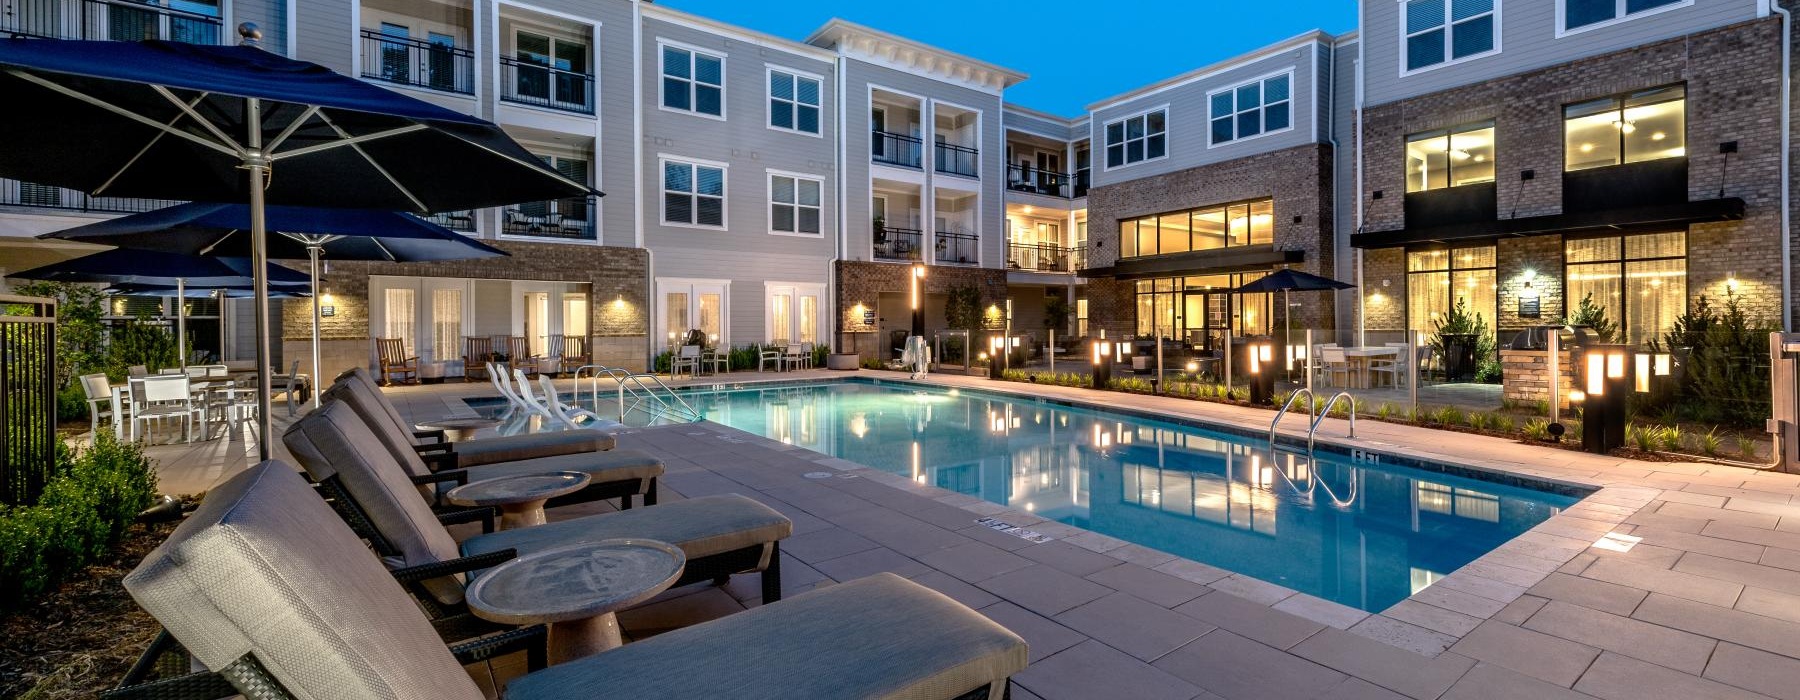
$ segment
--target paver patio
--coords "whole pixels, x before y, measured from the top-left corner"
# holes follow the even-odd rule
[[[1365,421],[1352,442],[1334,420],[1319,432],[1323,441],[1600,489],[1582,502],[1387,611],[1372,615],[1286,589],[718,425],[702,423],[625,431],[619,445],[654,452],[665,461],[664,499],[733,492],[759,499],[793,518],[796,532],[783,546],[783,580],[788,595],[879,571],[893,571],[943,592],[1015,630],[1031,644],[1031,667],[1014,678],[1016,698],[1577,698],[1800,697],[1800,502],[1800,476],[1697,463],[1636,461],[1519,444],[1513,441]],[[620,617],[627,634],[638,639],[756,605],[754,576],[720,588],[703,584],[676,589]],[[1266,431],[1268,411],[1164,398],[993,382],[973,377],[933,376],[934,383],[1081,400]],[[209,484],[253,452],[253,442],[154,448],[168,491]],[[468,411],[461,397],[491,394],[486,384],[450,384],[390,390],[401,411],[417,421]],[[991,532],[974,519],[993,514],[1058,538],[1040,545]],[[1623,552],[1589,546],[1609,531],[1643,538]],[[552,520],[595,512],[608,506],[591,504],[552,510]],[[797,376],[739,373],[725,380],[792,379]]]

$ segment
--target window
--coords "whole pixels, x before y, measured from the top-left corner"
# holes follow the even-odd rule
[[[723,58],[696,51],[665,45],[662,47],[663,103],[664,108],[714,116],[723,116]]]
[[[771,69],[769,73],[769,127],[777,129],[794,131],[816,135],[820,133],[821,81],[817,78]]]
[[[589,335],[589,323],[590,317],[588,295],[583,292],[567,292],[562,295],[563,301],[563,336],[574,338],[585,337]]]
[[[416,302],[416,290],[411,288],[387,288],[384,293],[384,338],[402,338],[406,354],[410,356],[415,355],[415,333],[417,313]]]
[[[515,49],[517,63],[514,72],[513,97],[524,98],[540,103],[547,102],[561,105],[583,107],[588,106],[587,46],[582,43],[521,30],[516,32]]]
[[[824,289],[823,285],[807,284],[775,283],[767,285],[768,331],[768,340],[777,343],[818,343],[820,322],[819,311]]]
[[[1248,245],[1273,243],[1273,201],[1266,199],[1242,203],[1176,212],[1120,221],[1121,257],[1135,257],[1207,250]]]
[[[1494,156],[1495,130],[1492,121],[1406,136],[1407,172],[1407,192],[1416,192],[1479,183],[1493,182],[1495,173]]]
[[[1211,122],[1211,144],[1216,145],[1290,128],[1291,124],[1290,73],[1260,80],[1211,94],[1209,99]]]
[[[1161,337],[1180,340],[1198,349],[1222,348],[1226,330],[1238,337],[1268,333],[1275,295],[1267,293],[1237,293],[1231,290],[1265,276],[1266,272],[1237,273],[1142,280],[1136,282],[1136,327],[1138,337]]]
[[[770,174],[770,231],[778,234],[817,235],[821,234],[821,202],[822,180],[786,175]]]
[[[1467,313],[1477,316],[1492,330],[1496,327],[1497,302],[1496,249],[1493,245],[1461,248],[1412,251],[1407,252],[1407,330],[1433,334],[1439,322],[1458,304],[1463,304]]]
[[[724,228],[725,170],[721,167],[664,160],[664,223]]]
[[[1405,6],[1406,23],[1405,32],[1406,71],[1413,71],[1495,51],[1497,30],[1494,0],[1409,0]]]
[[[1685,86],[1676,85],[1615,96],[1565,106],[1565,169],[1571,171],[1665,158],[1685,156]]]
[[[436,288],[431,290],[432,300],[431,322],[432,336],[432,360],[446,360],[460,357],[462,348],[464,300],[464,290],[460,288]]]
[[[1662,233],[1565,240],[1566,314],[1573,315],[1585,298],[1606,311],[1606,317],[1619,326],[1614,336],[1601,342],[1620,342],[1640,346],[1661,338],[1669,331],[1675,319],[1686,311],[1686,251],[1685,232]]]
[[[1107,161],[1106,167],[1110,169],[1164,157],[1166,153],[1166,110],[1160,109],[1108,123],[1105,128]]]
[[[1564,0],[1558,3],[1563,15],[1562,30],[1568,31],[1600,24],[1661,8],[1687,4],[1693,0]]]

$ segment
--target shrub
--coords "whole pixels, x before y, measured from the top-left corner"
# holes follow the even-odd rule
[[[1462,424],[1464,423],[1465,414],[1463,410],[1455,406],[1445,406],[1436,410],[1432,415],[1432,420],[1437,423],[1448,426]]]
[[[1567,320],[1568,325],[1585,326],[1591,329],[1600,343],[1611,343],[1617,331],[1617,324],[1607,317],[1605,308],[1595,303],[1591,291],[1580,301],[1574,314],[1570,315]]]
[[[1546,441],[1550,440],[1549,424],[1548,420],[1538,419],[1531,419],[1525,423],[1522,429],[1523,434],[1530,440],[1541,441]]]
[[[1683,451],[1685,442],[1682,428],[1672,425],[1663,427],[1657,430],[1659,442],[1665,451]]]
[[[1391,419],[1395,412],[1395,407],[1390,403],[1383,402],[1379,407],[1377,411],[1378,418],[1385,420]]]
[[[1632,424],[1626,427],[1625,436],[1626,441],[1632,444],[1639,450],[1645,452],[1654,452],[1657,446],[1657,428]]]
[[[64,465],[35,505],[10,507],[0,512],[0,574],[0,607],[16,607],[45,592],[107,552],[121,539],[138,514],[154,501],[156,478],[149,461],[137,445],[114,440],[109,432],[101,432],[94,447],[73,455],[62,449],[57,459]]]
[[[1722,439],[1717,433],[1717,427],[1715,426],[1697,438],[1698,445],[1702,454],[1711,457],[1717,457],[1721,453],[1722,443]]]
[[[1758,454],[1755,440],[1745,435],[1739,435],[1735,437],[1735,443],[1739,456],[1746,461],[1756,461]]]
[[[1492,416],[1490,423],[1490,429],[1503,433],[1511,433],[1515,427],[1515,422],[1512,417],[1502,414],[1496,414]]]
[[[1024,370],[1013,369],[1002,370],[1002,379],[1007,381],[1022,382],[1034,381],[1030,378]]]
[[[1470,411],[1466,417],[1466,424],[1471,428],[1478,430],[1485,430],[1490,422],[1488,414],[1478,411]]]
[[[107,350],[105,367],[107,375],[116,381],[124,381],[131,366],[142,365],[154,373],[157,369],[177,366],[177,348],[173,334],[163,327],[151,324],[142,319],[135,319],[113,329]]]

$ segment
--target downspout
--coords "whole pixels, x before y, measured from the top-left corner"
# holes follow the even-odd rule
[[[1327,91],[1326,131],[1327,141],[1332,147],[1332,180],[1334,190],[1337,185],[1336,181],[1339,145],[1335,132],[1335,98],[1336,94],[1335,69],[1338,58],[1335,44],[1328,44]],[[1338,259],[1336,249],[1338,233],[1336,223],[1336,208],[1335,203],[1330,214],[1333,234],[1332,241],[1334,262]],[[1339,307],[1334,303],[1334,328],[1337,320],[1335,310]],[[1337,269],[1332,272],[1334,279],[1340,275]],[[1359,286],[1355,294],[1362,294]]]
[[[1792,243],[1790,190],[1791,132],[1791,61],[1792,45],[1790,12],[1781,6],[1781,0],[1771,0],[1770,9],[1780,15],[1782,20],[1781,103],[1780,127],[1781,131],[1780,182],[1781,220],[1780,253],[1782,262],[1781,273],[1782,298],[1781,302],[1782,328],[1784,332],[1792,332],[1792,268],[1791,253]]]
[[[839,296],[839,265],[846,255],[848,215],[847,210],[848,188],[846,174],[848,160],[847,151],[847,107],[850,101],[845,97],[847,86],[846,70],[848,61],[840,49],[835,64],[835,98],[837,114],[835,181],[838,235],[833,256],[827,272],[833,320],[830,325],[833,334],[832,343],[835,352],[843,353],[842,339],[845,334],[839,330],[845,319]]]
[[[1365,225],[1364,192],[1364,150],[1361,138],[1363,131],[1363,105],[1362,100],[1365,36],[1359,30],[1358,43],[1358,55],[1354,77],[1353,91],[1354,97],[1356,158],[1355,167],[1356,231],[1360,232]],[[1356,332],[1355,345],[1360,346],[1366,345],[1366,294],[1365,258],[1363,250],[1357,247],[1354,251],[1355,267],[1355,283],[1357,291],[1356,316]]]
[[[645,316],[646,372],[655,371],[654,326],[656,302],[653,252],[645,245],[644,210],[643,110],[642,105],[643,88],[642,23],[642,0],[632,3],[632,59],[629,65],[632,71],[633,205],[634,246],[644,250],[646,255],[645,277],[646,293],[643,307]]]

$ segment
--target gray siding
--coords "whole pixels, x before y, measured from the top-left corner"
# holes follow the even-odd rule
[[[356,75],[357,71],[353,65],[353,41],[358,29],[352,26],[353,4],[356,0],[306,0],[296,3],[298,58],[323,65],[341,73]]]
[[[770,341],[765,337],[767,296],[765,282],[785,282],[826,285],[826,297],[822,299],[821,315],[829,314],[831,271],[829,263],[813,255],[774,253],[751,253],[691,248],[664,248],[654,250],[654,276],[665,278],[686,278],[729,281],[727,318],[731,345]],[[662,303],[659,290],[658,304]]]
[[[1178,171],[1315,142],[1315,111],[1321,109],[1315,77],[1321,62],[1315,55],[1328,52],[1328,44],[1309,42],[1278,53],[1215,72],[1203,78],[1110,104],[1091,112],[1094,164],[1091,184],[1096,187]],[[1291,129],[1210,147],[1209,93],[1289,70],[1293,71]],[[1168,156],[1160,159],[1106,170],[1104,156],[1104,131],[1106,123],[1157,108],[1167,104]]]
[[[1361,2],[1361,37],[1365,42],[1365,104],[1376,105],[1602,54],[1759,17],[1758,0],[1694,0],[1692,4],[1557,38],[1556,0],[1496,0],[1500,24],[1499,53],[1402,76],[1402,24],[1404,3],[1369,0]]]
[[[235,0],[231,6],[231,26],[224,27],[221,36],[221,43],[234,44],[240,40],[236,32],[236,25],[246,22],[254,22],[263,34],[262,47],[272,52],[285,54],[287,50],[287,0]]]
[[[1079,135],[1068,121],[1055,121],[1034,115],[1007,109],[1004,114],[1003,125],[1009,129],[1017,129],[1067,142],[1085,137],[1085,128]]]

